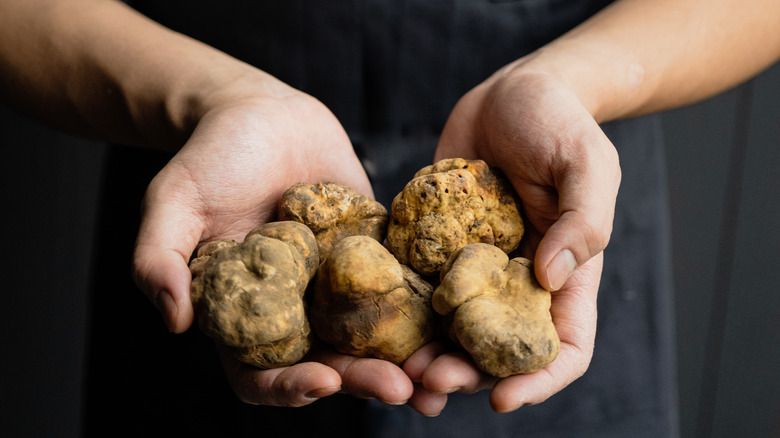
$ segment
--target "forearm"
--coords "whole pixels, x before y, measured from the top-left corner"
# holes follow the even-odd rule
[[[524,67],[551,72],[570,85],[583,103],[599,122],[643,114],[689,104],[719,93],[751,77],[775,62],[780,56],[780,33],[776,30],[780,19],[780,2],[773,0],[758,0],[747,3],[734,0],[620,0],[581,25],[522,61]]]
[[[109,0],[2,0],[0,4],[0,57],[6,65],[0,72],[0,91],[3,97],[19,108],[58,127],[78,134],[131,144],[148,145],[174,150],[184,142],[202,113],[218,99],[226,100],[246,83],[262,94],[264,86],[277,87],[277,81],[221,52],[158,25],[117,1]]]

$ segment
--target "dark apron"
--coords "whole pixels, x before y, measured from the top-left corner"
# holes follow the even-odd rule
[[[602,126],[619,151],[623,174],[611,243],[607,249],[599,299],[599,323],[593,360],[587,374],[544,403],[505,415],[491,412],[486,393],[452,396],[439,418],[425,418],[407,407],[393,407],[343,396],[328,397],[302,409],[243,406],[222,383],[208,381],[220,378],[216,359],[191,350],[211,348],[193,333],[157,340],[158,331],[139,344],[139,353],[170,361],[166,374],[137,379],[151,386],[149,379],[169,388],[154,393],[167,400],[151,407],[126,404],[120,408],[132,411],[123,415],[100,405],[105,354],[128,358],[101,345],[93,348],[91,364],[94,371],[88,392],[87,429],[104,414],[142,430],[153,418],[162,421],[154,429],[218,436],[311,436],[328,435],[386,437],[557,437],[668,437],[677,435],[669,233],[660,125],[655,116],[610,123]],[[342,122],[368,172],[379,200],[387,206],[416,170],[431,162],[440,130],[457,99],[502,66],[557,37],[603,7],[609,1],[515,0],[469,0],[239,1],[151,0],[131,2],[137,9],[165,25],[203,41],[256,66],[323,101]],[[117,148],[108,174],[119,179],[135,151]],[[165,162],[158,156],[149,167],[149,176]],[[182,354],[199,363],[193,367],[183,366]],[[100,328],[100,305],[96,305],[96,327]],[[128,225],[128,237],[136,231]],[[188,342],[193,349],[181,351]],[[117,326],[116,319],[104,324]]]

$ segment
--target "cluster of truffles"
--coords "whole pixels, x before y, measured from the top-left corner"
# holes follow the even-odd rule
[[[209,243],[201,247],[189,266],[193,274],[192,298],[200,329],[217,341],[232,348],[238,360],[262,368],[286,366],[302,360],[316,337],[344,354],[382,359],[401,364],[415,351],[442,333],[468,352],[481,370],[498,377],[535,372],[556,358],[560,343],[550,315],[550,293],[538,285],[528,259],[508,257],[520,243],[524,228],[514,190],[500,172],[479,160],[447,159],[421,169],[393,201],[390,215],[381,204],[360,193],[334,183],[296,183],[285,192],[279,204],[278,221],[262,225],[248,234],[242,243],[230,240]]]

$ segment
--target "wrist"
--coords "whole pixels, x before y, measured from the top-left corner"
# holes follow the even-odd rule
[[[547,75],[572,91],[595,120],[600,123],[631,115],[637,108],[647,85],[644,66],[629,55],[612,52],[608,54],[602,50],[578,44],[573,41],[560,40],[552,43],[509,65],[507,74],[515,75],[534,74]]]
[[[259,99],[276,99],[290,94],[293,89],[269,74],[235,59],[227,57],[219,67],[205,67],[193,78],[185,82],[179,89],[173,88],[166,98],[166,106],[170,122],[178,132],[187,137],[207,114],[232,106],[239,105],[243,102],[255,101]]]
[[[173,75],[168,75],[160,89],[164,90],[160,104],[163,108],[165,121],[175,134],[176,140],[169,145],[175,150],[182,146],[205,116],[230,107],[258,101],[272,99],[279,100],[296,92],[296,90],[269,74],[211,47],[189,39],[187,56],[180,56]]]
[[[122,97],[121,101],[96,99],[90,102],[90,118],[98,121],[97,125],[104,126],[103,120],[113,121],[119,120],[121,124],[111,124],[98,134],[110,140],[159,148],[174,152],[181,148],[204,115],[231,100],[251,95],[276,95],[289,88],[273,77],[208,45],[163,27],[118,2],[99,2],[101,7],[94,7],[79,16],[86,22],[77,28],[84,35],[77,35],[78,40],[95,42],[83,47],[91,76],[89,81],[82,74],[73,81],[78,89],[70,94],[81,96],[90,96],[95,83],[106,83],[105,88],[116,90],[111,93]],[[92,111],[100,107],[105,111]]]

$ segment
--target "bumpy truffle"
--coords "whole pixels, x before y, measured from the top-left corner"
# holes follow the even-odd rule
[[[282,221],[291,220],[305,224],[313,231],[319,244],[320,262],[325,260],[335,244],[347,236],[360,235],[369,236],[380,242],[384,241],[387,227],[388,217],[386,208],[376,201],[347,187],[331,182],[325,182],[314,184],[299,182],[290,187],[283,195],[279,205],[278,219]]]
[[[435,164],[421,169],[392,202],[392,217],[388,227],[388,241],[391,250],[401,263],[409,265],[423,275],[437,274],[452,252],[466,245],[478,242],[495,245],[508,254],[519,245],[524,229],[515,193],[511,185],[499,170],[488,167],[483,160],[444,159]]]
[[[453,253],[441,271],[441,283],[434,293],[432,301],[434,309],[449,320],[449,334],[452,340],[462,346],[471,356],[479,368],[489,374],[502,378],[510,375],[529,373],[539,370],[554,360],[560,350],[560,342],[550,314],[551,294],[537,283],[529,260],[522,258],[511,259],[496,246],[484,244],[471,244]]]
[[[289,221],[265,224],[250,232],[242,243],[228,240],[205,245],[199,250],[198,257],[191,262],[191,270],[194,276],[191,287],[193,304],[200,329],[218,342],[233,348],[238,359],[262,368],[285,366],[296,362],[309,350],[311,333],[308,325],[303,297],[309,282],[316,272],[319,258],[317,244],[312,232],[304,225]]]
[[[399,364],[420,347],[431,340],[435,333],[437,318],[430,305],[432,287],[409,268],[400,264],[387,249],[374,239],[364,236],[346,237],[334,247],[328,259],[321,265],[312,291],[313,299],[310,310],[310,321],[317,336],[343,353],[363,357],[372,357],[386,360]]]

